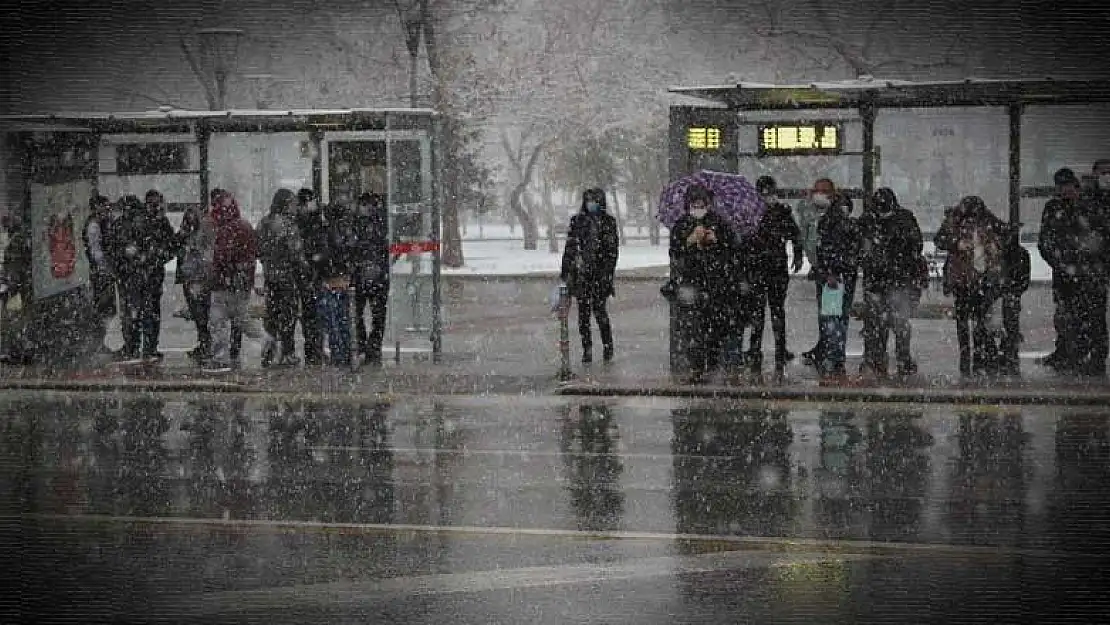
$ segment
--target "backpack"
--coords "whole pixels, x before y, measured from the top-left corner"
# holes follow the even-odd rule
[[[988,224],[963,224],[958,227],[957,249],[949,255],[945,277],[945,289],[954,292],[979,291],[987,281],[998,281],[1003,275],[1004,252],[1001,238],[997,230]]]

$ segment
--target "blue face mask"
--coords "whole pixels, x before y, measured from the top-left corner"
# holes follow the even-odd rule
[[[592,202],[587,202],[586,206],[589,213],[596,213],[600,211],[600,204],[596,202],[590,201]]]

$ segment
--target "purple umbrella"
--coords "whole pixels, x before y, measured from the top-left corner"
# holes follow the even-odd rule
[[[688,188],[694,185],[702,185],[714,193],[714,205],[712,209],[720,215],[742,235],[750,236],[756,232],[766,208],[764,201],[754,186],[743,175],[705,170],[682,177],[665,186],[662,192],[657,216],[660,222],[669,228],[673,227],[685,212],[685,194]]]

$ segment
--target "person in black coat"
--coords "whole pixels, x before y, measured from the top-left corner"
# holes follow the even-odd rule
[[[1080,196],[1080,182],[1073,171],[1065,168],[1057,171],[1054,178],[1058,194],[1045,205],[1038,245],[1041,255],[1053,270],[1053,281],[1063,334],[1060,347],[1065,352],[1057,358],[1055,369],[1095,376],[1105,376],[1105,359],[1099,348],[1106,335],[1107,279],[1107,249],[1110,237],[1107,218],[1096,204]]]
[[[816,352],[821,355],[821,359],[814,364],[822,375],[840,376],[845,374],[843,358],[849,320],[858,269],[861,240],[861,233],[857,222],[850,217],[844,203],[833,203],[818,220],[817,235],[816,262],[813,267],[814,276],[820,289],[829,288],[842,288],[841,306],[842,310],[838,324],[836,317],[832,317],[835,327],[824,324]]]
[[[562,260],[560,277],[577,303],[580,334],[583,352],[582,361],[587,364],[592,361],[592,343],[591,317],[596,319],[603,346],[603,360],[607,362],[613,358],[613,338],[606,300],[614,295],[614,282],[619,253],[619,234],[615,218],[608,213],[605,192],[599,188],[590,188],[583,193],[580,212],[572,217]]]
[[[318,250],[314,257],[319,290],[316,298],[317,314],[328,338],[331,365],[348,367],[351,363],[351,335],[348,291],[356,272],[356,248],[352,222],[348,210],[343,205],[329,205],[324,212],[325,222],[316,245]]]
[[[107,352],[108,348],[104,345],[108,320],[117,314],[116,293],[116,283],[112,268],[105,254],[107,239],[110,235],[111,225],[110,215],[111,203],[107,197],[97,195],[89,200],[90,213],[81,232],[89,267],[90,283],[94,306],[99,322],[96,331],[96,341],[101,352]]]
[[[730,301],[739,248],[734,232],[722,218],[710,209],[713,204],[713,194],[703,186],[692,186],[686,193],[686,214],[671,228],[669,253],[677,303],[682,309],[680,327],[683,345],[691,371],[691,383],[702,383],[706,375],[717,368],[724,340],[730,326]]]
[[[791,269],[788,265],[786,248],[787,242],[792,244],[793,272],[799,271],[804,257],[799,228],[788,205],[778,201],[776,196],[777,184],[773,177],[763,176],[757,180],[756,187],[767,205],[767,210],[761,221],[756,235],[751,242],[752,270],[758,300],[751,322],[751,342],[748,356],[750,361],[757,362],[761,361],[762,341],[765,324],[765,309],[770,308],[771,323],[775,341],[775,369],[781,369],[795,356],[786,349],[785,302],[789,286]]]
[[[359,198],[355,213],[352,217],[354,240],[356,338],[359,350],[369,364],[381,364],[382,350],[391,280],[392,264],[390,254],[388,211],[382,196],[372,193],[364,193]],[[368,333],[364,312],[369,305],[370,310],[371,326]]]
[[[864,215],[860,217],[859,226],[863,237],[862,262],[865,311],[864,322],[864,337],[865,349],[863,371],[880,375],[887,374],[887,346],[890,334],[894,334],[898,373],[903,376],[915,374],[918,369],[911,352],[912,327],[910,320],[920,297],[920,264],[923,245],[923,237],[916,218],[911,211],[901,207],[894,192],[888,188],[879,188],[871,197]]]
[[[998,369],[1001,374],[1015,376],[1020,374],[1018,349],[1023,340],[1020,327],[1021,299],[1031,284],[1031,260],[1029,251],[1020,243],[1020,232],[1022,224],[1010,224],[1004,246],[1003,259],[1004,274],[1002,286],[1002,333],[1000,344]]]
[[[317,366],[323,364],[323,342],[318,312],[317,299],[321,291],[321,282],[316,270],[322,257],[325,238],[325,223],[313,189],[303,188],[298,191],[296,223],[303,243],[305,262],[296,277],[296,287],[300,302],[302,334],[304,341],[304,363],[309,366]]]
[[[125,360],[143,359],[154,362],[160,361],[162,356],[158,351],[161,317],[161,301],[165,276],[165,266],[178,252],[177,238],[169,221],[162,210],[160,193],[153,190],[147,193],[145,204],[132,194],[123,198],[124,216],[113,229],[107,255],[118,276],[123,311],[122,322],[124,345],[120,357]]]

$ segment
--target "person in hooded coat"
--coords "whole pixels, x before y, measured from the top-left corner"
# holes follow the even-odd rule
[[[324,220],[315,193],[312,189],[303,188],[298,191],[296,222],[303,244],[305,262],[297,276],[296,288],[300,299],[300,318],[304,343],[304,363],[308,366],[318,366],[323,364],[323,340],[317,299],[322,290],[320,277],[317,272],[324,253],[323,247],[326,241]]]
[[[365,193],[359,197],[355,214],[352,218],[354,240],[353,261],[355,265],[355,302],[356,338],[359,350],[369,364],[376,365],[381,363],[383,342],[391,280],[392,264],[390,254],[388,215],[384,200],[379,194]],[[370,308],[371,325],[368,333],[365,315],[366,307]]]
[[[800,231],[789,206],[779,201],[776,195],[778,183],[770,176],[761,176],[755,186],[763,198],[767,208],[752,243],[752,270],[758,300],[751,323],[751,337],[748,358],[754,363],[760,362],[762,357],[762,341],[765,325],[765,310],[770,309],[771,324],[775,342],[775,368],[780,371],[795,356],[787,350],[785,314],[785,302],[790,282],[791,268],[795,273],[801,270],[804,251],[802,247]],[[793,268],[788,266],[786,245],[792,243]]]
[[[238,355],[237,341],[241,341],[242,331],[247,319],[250,296],[254,286],[258,249],[255,234],[251,226],[242,216],[237,203],[231,194],[225,192],[219,196],[201,227],[200,237],[207,261],[208,289],[211,295],[210,330],[212,337],[212,358],[204,367],[206,372],[227,372],[234,366]]]
[[[1062,334],[1059,346],[1063,351],[1053,363],[1057,370],[1101,377],[1105,375],[1105,358],[1100,348],[1106,334],[1107,280],[1107,256],[1110,251],[1110,229],[1107,217],[1094,202],[1081,196],[1079,179],[1071,169],[1058,170],[1054,176],[1058,194],[1045,205],[1038,245],[1041,255],[1053,270],[1053,282]]]
[[[920,274],[923,237],[916,218],[911,211],[901,207],[894,192],[888,188],[880,188],[873,194],[859,223],[863,244],[862,254],[864,303],[864,355],[863,372],[886,376],[888,368],[888,343],[890,335],[894,335],[898,375],[907,376],[916,373],[917,366],[912,357],[911,346],[912,332],[911,317],[920,297]]]
[[[619,255],[619,234],[615,218],[607,212],[606,194],[599,188],[592,188],[583,192],[580,212],[571,218],[561,266],[561,280],[568,286],[569,294],[576,299],[583,363],[590,363],[593,359],[591,317],[596,320],[603,347],[603,361],[612,361],[614,350],[611,323],[607,308],[607,298],[614,296],[615,273]]]
[[[184,310],[178,316],[192,320],[196,329],[197,345],[189,354],[194,361],[202,363],[211,358],[211,340],[209,329],[210,294],[207,289],[206,277],[204,271],[203,251],[199,249],[197,236],[200,229],[216,201],[225,191],[216,187],[209,192],[209,205],[192,205],[185,212],[177,235],[179,253],[174,283],[181,285],[186,305]]]
[[[959,368],[961,375],[967,376],[973,373],[996,372],[998,364],[998,346],[991,316],[996,300],[1002,296],[1005,244],[1008,234],[1006,225],[990,211],[979,196],[969,196],[962,199],[946,218],[934,238],[936,249],[947,253],[944,271],[944,291],[955,298],[955,312],[959,350]]]
[[[262,367],[268,367],[274,364],[284,366],[296,366],[299,362],[295,354],[295,332],[298,312],[300,303],[297,290],[297,278],[304,263],[304,252],[300,232],[294,220],[296,198],[292,191],[280,188],[273,196],[270,211],[260,222],[257,233],[259,256],[263,266],[266,296],[266,313],[265,328],[268,338],[262,354]]]
[[[165,266],[178,252],[177,238],[169,221],[156,200],[160,198],[158,191],[152,190],[147,193],[147,203],[142,202],[134,195],[123,197],[124,214],[113,230],[106,256],[116,271],[122,306],[121,324],[124,337],[124,346],[119,356],[124,361],[141,359],[152,362],[160,362],[164,356],[158,351],[161,319],[161,302],[165,277]]]
[[[695,185],[688,189],[685,197],[686,212],[671,229],[669,250],[676,301],[681,311],[679,330],[691,372],[690,383],[702,383],[710,372],[717,369],[725,338],[731,325],[730,319],[732,291],[737,259],[740,255],[738,243],[734,232],[718,214],[712,211],[713,195],[707,188]]]

